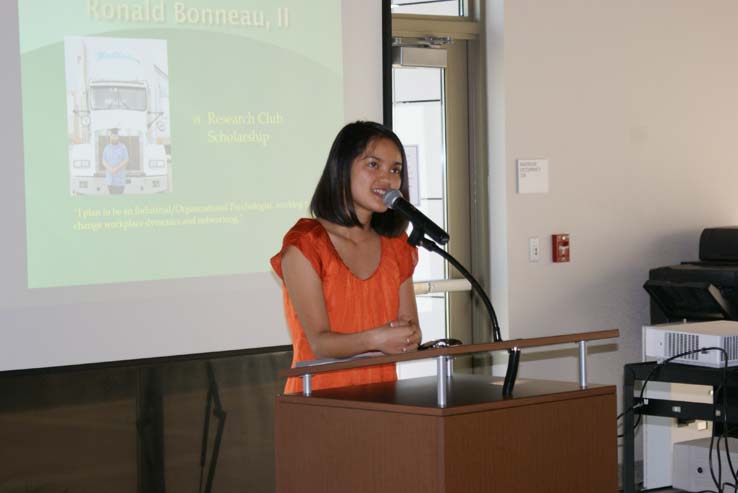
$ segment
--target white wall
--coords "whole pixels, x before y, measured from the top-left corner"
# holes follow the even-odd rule
[[[649,320],[648,299],[643,287],[649,268],[697,259],[699,234],[704,227],[738,224],[738,41],[738,3],[733,0],[490,0],[487,5],[488,86],[491,170],[492,264],[493,295],[508,338],[529,337],[618,327],[622,333],[616,347],[590,348],[589,368],[592,382],[620,384],[623,364],[640,360],[640,327]],[[516,195],[515,159],[542,158],[550,159],[550,193],[543,195]],[[573,380],[577,370],[574,353],[548,352],[557,358],[522,363],[521,375]],[[551,263],[550,234],[571,233],[572,263]],[[540,236],[543,247],[541,263],[528,263],[528,237]]]

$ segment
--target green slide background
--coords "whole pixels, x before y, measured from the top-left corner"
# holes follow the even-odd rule
[[[278,250],[284,233],[298,217],[303,217],[332,140],[343,121],[341,62],[340,1],[263,1],[185,2],[190,7],[261,9],[272,18],[277,7],[289,7],[291,28],[284,30],[186,25],[143,23],[109,23],[87,18],[85,2],[23,1],[19,3],[20,21],[28,263],[28,284],[30,288],[179,278],[269,271],[268,258]],[[167,39],[172,143],[172,192],[151,195],[70,196],[69,177],[64,56],[64,35],[156,39]],[[227,115],[263,112],[281,113],[284,123],[243,127],[207,125],[208,112]],[[269,144],[208,144],[208,131],[249,133],[252,128],[270,134]],[[167,215],[136,214],[137,208],[174,206],[193,207],[213,206],[217,211]],[[74,231],[74,224],[123,220],[139,223],[128,230]],[[174,226],[145,226],[148,219],[196,220],[210,217],[225,217],[238,224],[182,224]],[[55,16],[63,21],[50,30],[47,22],[38,22],[37,15]],[[102,217],[81,218],[79,212],[89,209]]]

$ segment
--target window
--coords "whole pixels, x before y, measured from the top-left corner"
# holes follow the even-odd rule
[[[392,14],[415,14],[430,15],[453,16],[463,16],[463,1],[457,0],[392,0]]]

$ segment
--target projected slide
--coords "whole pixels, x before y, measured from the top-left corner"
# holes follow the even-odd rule
[[[70,286],[264,272],[285,231],[299,217],[307,215],[307,205],[335,133],[343,122],[341,62],[340,0],[264,0],[65,0],[24,0],[19,2],[27,240],[27,279],[29,288]]]

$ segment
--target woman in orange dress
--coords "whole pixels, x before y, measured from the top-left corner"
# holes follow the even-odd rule
[[[306,360],[347,357],[370,351],[394,354],[415,350],[422,337],[418,321],[412,278],[418,251],[408,244],[406,234],[407,220],[384,205],[383,197],[388,190],[397,189],[408,196],[406,160],[403,148],[398,138],[391,130],[373,122],[355,122],[344,127],[334,140],[326,165],[311,202],[312,219],[302,219],[285,234],[282,249],[271,260],[272,267],[283,282],[283,297],[286,316],[293,344],[293,364]],[[397,380],[395,366],[391,364],[314,375],[311,381],[312,389],[318,389]],[[285,393],[302,392],[302,379],[289,378],[285,388]]]

